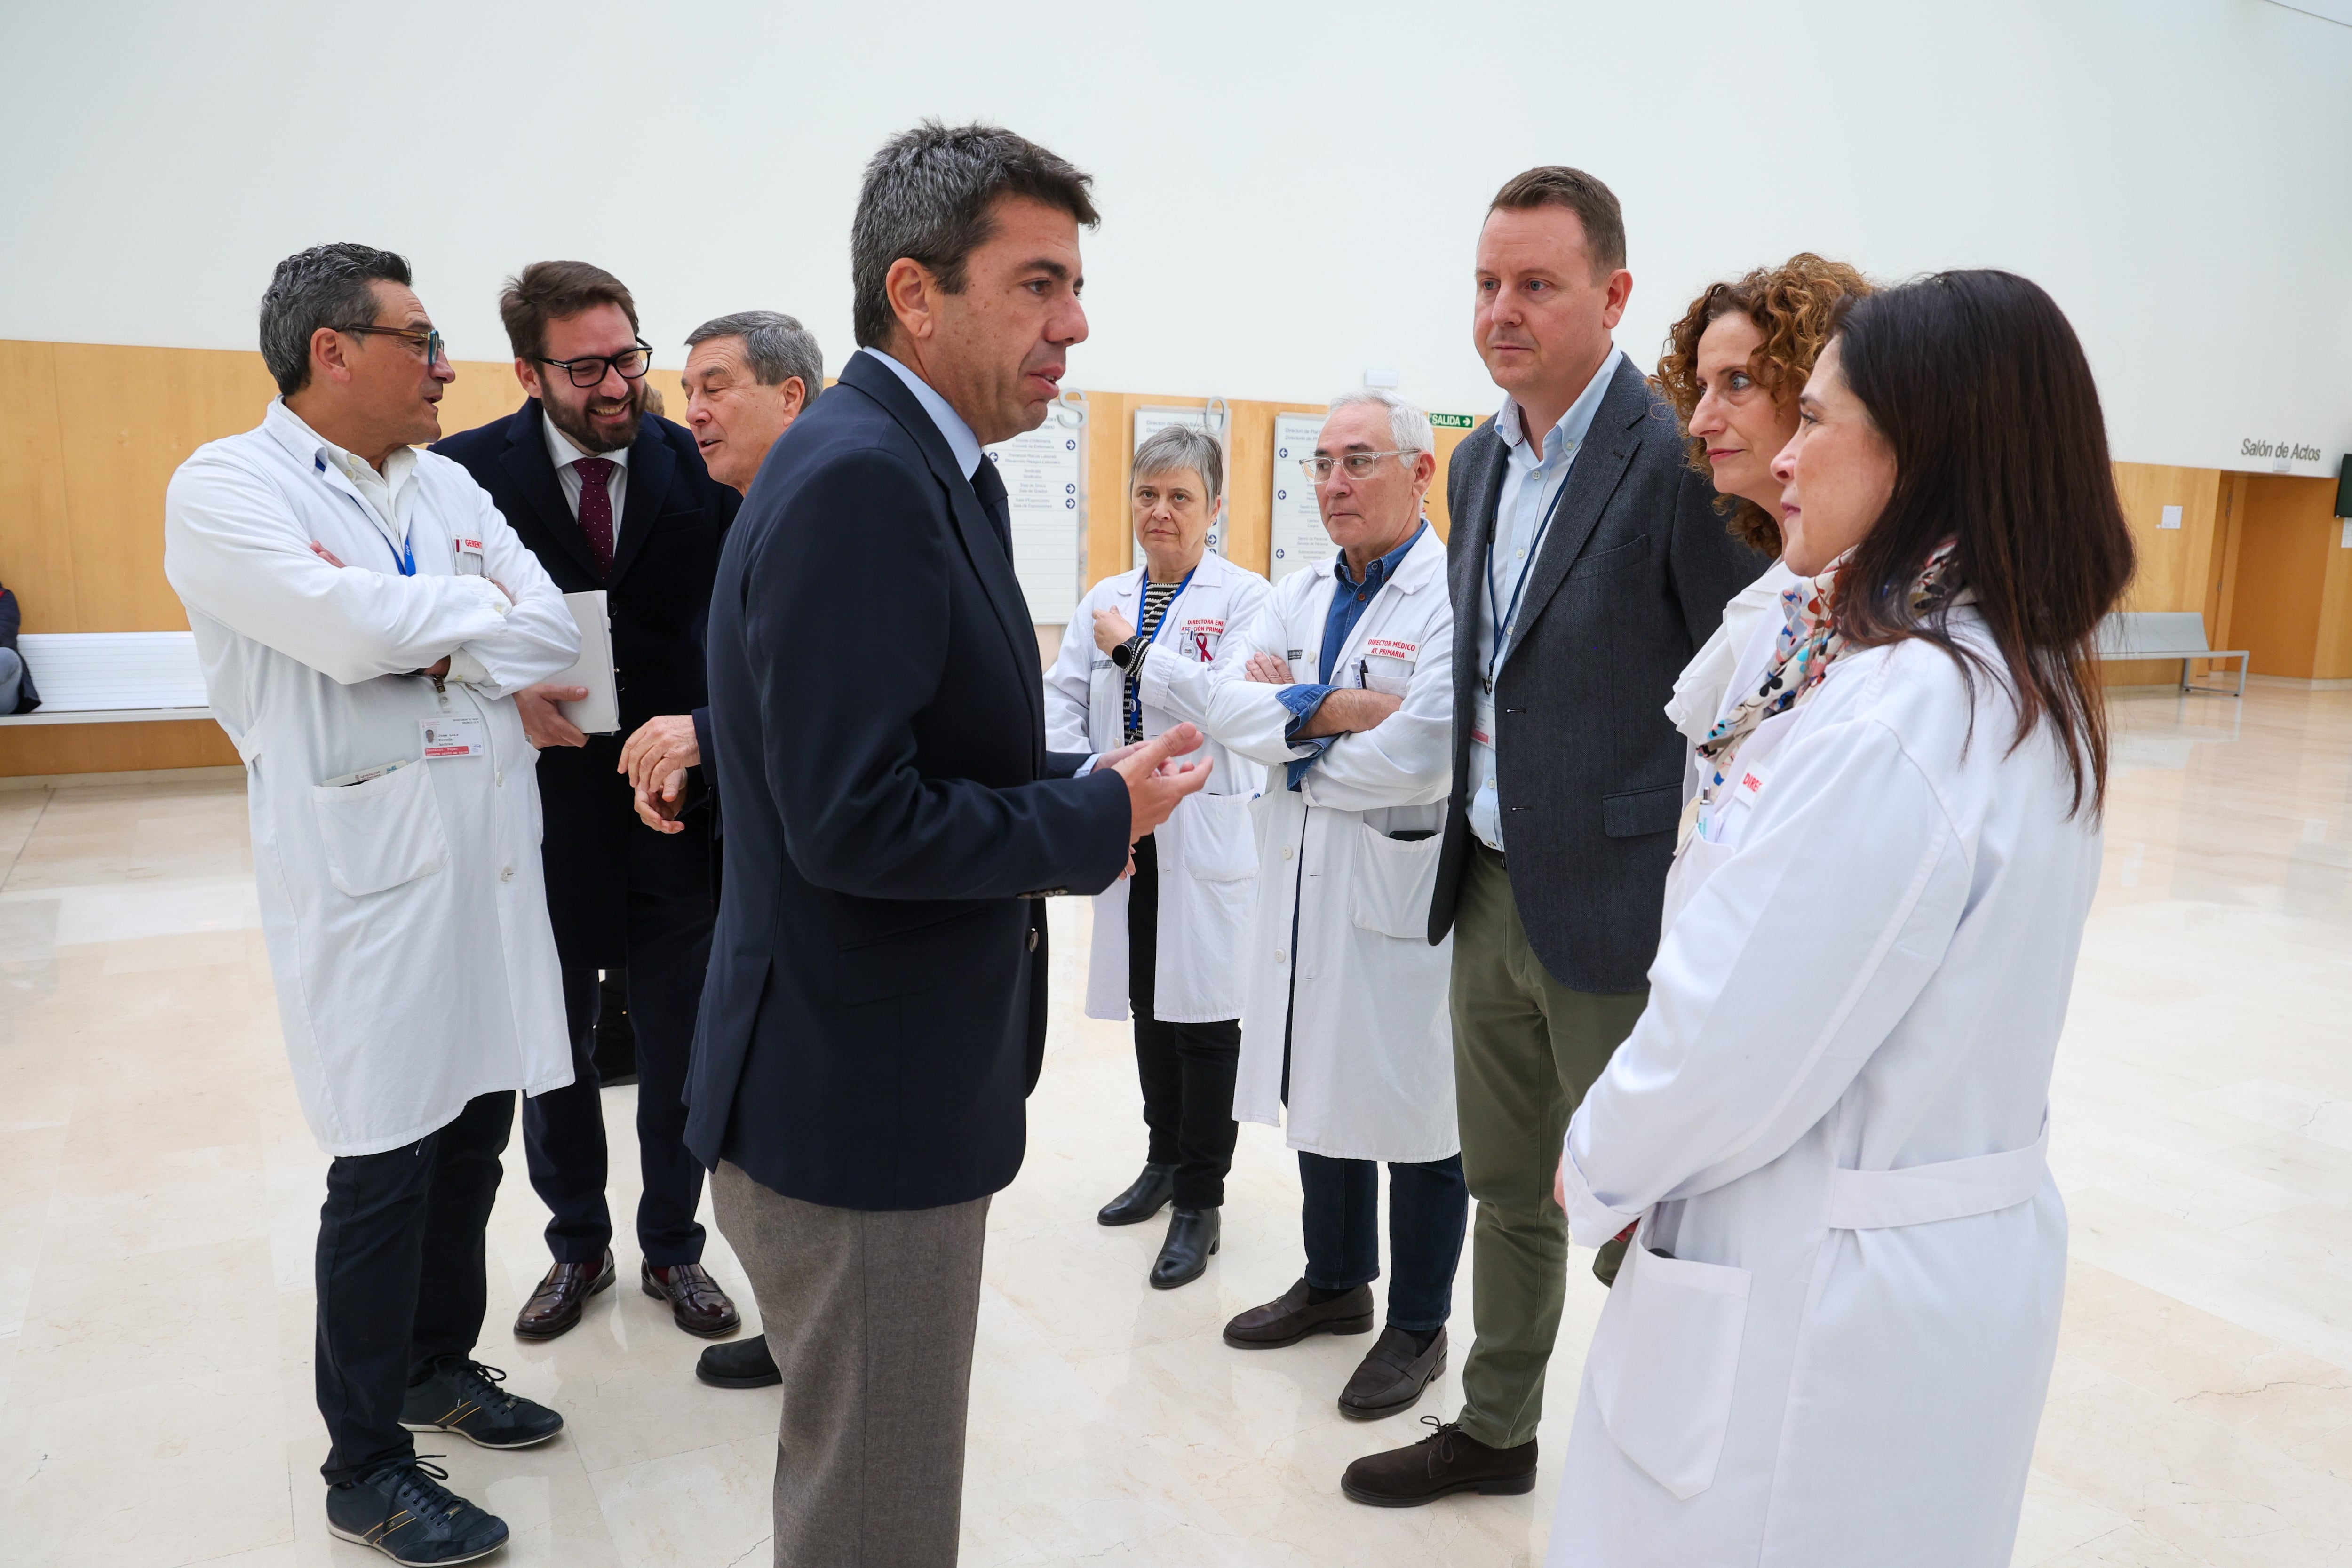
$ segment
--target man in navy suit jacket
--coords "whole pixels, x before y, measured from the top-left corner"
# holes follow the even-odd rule
[[[709,1338],[740,1327],[740,1313],[700,1263],[706,1234],[696,1219],[703,1170],[684,1145],[686,1069],[714,920],[709,812],[687,812],[683,832],[657,833],[637,820],[635,790],[619,767],[625,734],[666,722],[707,733],[704,631],[718,553],[740,497],[709,475],[688,430],[645,411],[646,350],[628,289],[607,271],[581,261],[540,261],[511,280],[499,303],[528,399],[515,414],[436,444],[469,470],[563,592],[605,591],[618,679],[621,733],[585,736],[555,709],[552,687],[530,688],[516,698],[539,755],[536,773],[545,818],[542,850],[549,908],[562,967],[576,1074],[572,1085],[526,1101],[523,1122],[530,1177],[552,1215],[545,1232],[554,1261],[514,1322],[519,1337],[544,1341],[576,1326],[587,1299],[614,1282],[603,1110],[593,1057],[599,970],[625,968],[638,1068],[636,1126],[643,1185],[636,1218],[643,1289],[667,1301],[679,1328]]]
[[[1046,1007],[1043,893],[1100,891],[1122,872],[1130,846],[1206,778],[1162,763],[1200,742],[1187,726],[1127,755],[1047,755],[1037,641],[1013,566],[1004,487],[981,448],[1042,424],[1072,344],[1083,339],[1077,228],[1095,220],[1086,176],[1047,151],[997,128],[924,126],[889,142],[869,165],[852,236],[856,356],[768,456],[722,555],[709,626],[711,728],[727,816],[721,901],[689,1086],[688,1145],[713,1168],[717,1213],[756,1290],[785,1385],[775,1485],[775,1562],[945,1563],[956,1558],[967,1399],[987,1197],[1012,1181],[1024,1154],[1024,1098],[1040,1072]]]

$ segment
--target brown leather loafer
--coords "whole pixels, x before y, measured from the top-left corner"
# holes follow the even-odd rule
[[[1449,1345],[1444,1329],[1441,1328],[1426,1351],[1421,1350],[1413,1335],[1391,1325],[1385,1328],[1339,1397],[1338,1405],[1342,1415],[1358,1420],[1374,1420],[1402,1413],[1417,1403],[1427,1386],[1445,1370]]]
[[[647,1296],[670,1302],[676,1325],[685,1331],[703,1338],[719,1338],[734,1332],[740,1325],[740,1314],[730,1298],[698,1262],[659,1268],[647,1264],[641,1266],[641,1286]]]
[[[1374,1301],[1369,1285],[1360,1286],[1322,1305],[1309,1305],[1309,1284],[1302,1277],[1278,1300],[1236,1315],[1225,1326],[1223,1338],[1230,1347],[1247,1349],[1268,1349],[1290,1346],[1315,1333],[1352,1334],[1370,1331]]]
[[[512,1331],[519,1338],[537,1341],[556,1338],[577,1325],[588,1298],[613,1286],[617,1276],[613,1253],[607,1247],[600,1263],[556,1263],[551,1267],[516,1319]]]
[[[1434,1429],[1430,1436],[1411,1446],[1358,1458],[1344,1472],[1341,1490],[1354,1501],[1378,1507],[1413,1507],[1463,1490],[1492,1495],[1521,1495],[1535,1489],[1538,1459],[1537,1439],[1508,1448],[1493,1448],[1468,1436],[1458,1424],[1426,1415],[1420,1419]]]

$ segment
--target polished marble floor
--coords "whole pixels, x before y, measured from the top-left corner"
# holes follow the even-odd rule
[[[2352,694],[2258,682],[2244,700],[2122,692],[2106,860],[2056,1085],[2053,1158],[2074,1219],[2064,1337],[2015,1562],[2048,1565],[2293,1565],[2352,1562]],[[325,1535],[316,1469],[323,1447],[310,1400],[310,1250],[323,1164],[299,1119],[282,1059],[254,903],[242,792],[236,779],[0,791],[0,1563],[146,1568],[381,1562]],[[1353,1507],[1335,1489],[1348,1458],[1421,1434],[1414,1414],[1367,1427],[1339,1419],[1331,1400],[1366,1342],[1318,1340],[1279,1353],[1231,1352],[1216,1334],[1226,1315],[1279,1292],[1299,1267],[1292,1164],[1269,1129],[1244,1130],[1223,1253],[1202,1282],[1164,1295],[1142,1285],[1158,1227],[1106,1232],[1090,1216],[1140,1160],[1132,1070],[1122,1029],[1076,1016],[1087,910],[1055,904],[1057,1011],[1024,1173],[993,1207],[972,1409],[965,1563],[1505,1564],[1542,1561],[1556,1466],[1534,1496],[1389,1512]],[[776,1392],[715,1392],[689,1376],[698,1348],[624,1280],[563,1340],[526,1347],[504,1326],[545,1263],[518,1139],[490,1240],[493,1314],[479,1354],[570,1419],[555,1444],[507,1457],[442,1440],[457,1486],[510,1521],[512,1563],[763,1564]],[[1601,1289],[1575,1268],[1550,1407],[1564,1421]],[[605,1091],[623,1173],[633,1089]],[[1459,1385],[1450,1372],[1423,1410],[1452,1415]],[[740,1292],[740,1275],[714,1234],[713,1266]]]

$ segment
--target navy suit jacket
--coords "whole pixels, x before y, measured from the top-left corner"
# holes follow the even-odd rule
[[[1043,903],[1023,893],[1106,889],[1125,867],[1130,816],[1125,784],[1109,772],[1068,778],[1082,757],[1046,752],[1038,645],[1006,544],[929,416],[888,368],[860,353],[766,458],[720,560],[709,628],[709,684],[719,787],[727,803],[723,887],[689,1076],[688,1145],[707,1165],[726,1158],[776,1193],[840,1208],[896,1211],[969,1202],[1009,1184],[1025,1152],[1025,1098],[1042,1066],[1047,955]]]
[[[709,478],[689,430],[648,415],[629,451],[628,482],[610,573],[601,579],[548,452],[540,401],[530,398],[515,414],[436,442],[432,449],[465,466],[563,593],[605,589],[617,675],[621,731],[578,747],[541,751],[536,771],[545,818],[543,857],[551,914],[566,961],[615,967],[625,961],[625,916],[632,836],[651,833],[635,816],[633,791],[616,767],[621,744],[647,719],[693,713],[704,757],[709,756],[703,640],[719,552],[741,500],[735,491]],[[708,873],[707,813],[698,812],[670,853],[686,882]]]

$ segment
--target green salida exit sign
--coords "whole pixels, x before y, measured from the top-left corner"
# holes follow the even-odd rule
[[[1429,415],[1432,426],[1438,428],[1470,429],[1475,427],[1476,421],[1475,416],[1440,413]]]

